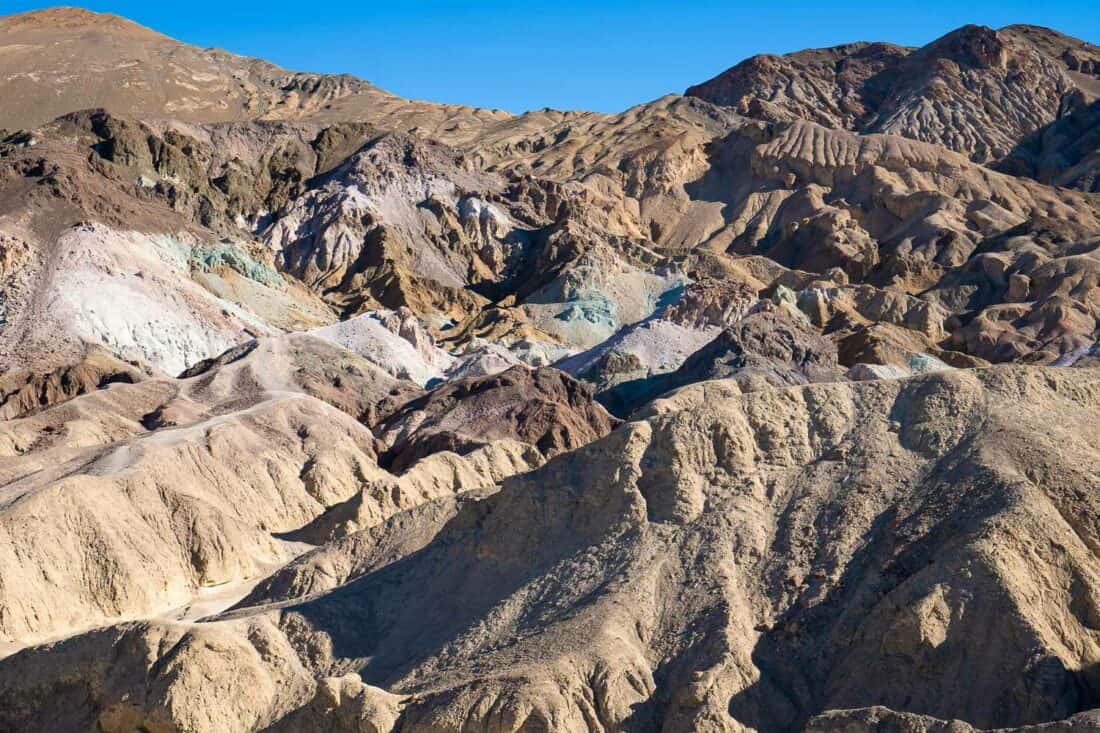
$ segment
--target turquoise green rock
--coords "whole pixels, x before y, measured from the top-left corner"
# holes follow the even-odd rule
[[[230,244],[220,244],[210,249],[193,249],[191,255],[191,267],[203,272],[210,272],[225,267],[229,267],[243,276],[265,285],[274,286],[282,283],[282,278],[274,269],[264,263],[257,262],[244,252]]]

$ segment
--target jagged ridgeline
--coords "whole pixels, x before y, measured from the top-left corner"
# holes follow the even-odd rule
[[[1044,27],[963,27],[919,49],[874,42],[746,59],[704,83],[614,115],[548,109],[522,114],[402,99],[356,77],[290,72],[263,61],[186,45],[119,17],[62,7],[0,18],[0,731],[109,733],[654,731],[873,732],[1011,729],[1050,733],[1100,730],[1100,178],[1100,48]]]

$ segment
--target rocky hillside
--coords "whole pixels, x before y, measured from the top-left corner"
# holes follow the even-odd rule
[[[878,42],[747,59],[705,83],[613,115],[545,110],[522,115],[404,100],[357,78],[290,72],[263,61],[186,45],[118,17],[62,8],[0,18],[0,148],[0,730],[117,733],[276,731],[799,731],[1092,730],[1100,713],[1099,508],[1100,333],[1099,48],[1042,27],[963,27],[917,50]]]
[[[806,119],[826,126],[865,133],[880,132],[936,143],[981,162],[994,162],[1011,155],[1024,139],[1064,117],[1071,107],[1100,94],[1100,48],[1045,28],[1019,25],[996,30],[978,26],[965,26],[917,50],[881,43],[860,43],[781,56],[755,56],[704,83],[687,89],[687,95],[737,108],[750,117],[775,120]]]

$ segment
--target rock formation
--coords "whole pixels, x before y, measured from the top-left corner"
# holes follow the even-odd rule
[[[0,332],[0,730],[117,733],[656,731],[1046,731],[1094,731],[1100,706],[1100,482],[1100,194],[1097,190],[1100,49],[1038,26],[963,27],[919,49],[874,42],[747,59],[701,85],[613,114],[546,110],[521,114],[401,99],[357,78],[286,71],[264,61],[186,45],[116,16],[62,7],[0,18]]]
[[[205,732],[227,725],[253,730],[352,724],[407,730],[526,729],[584,730],[668,726],[677,729],[785,729],[866,720],[852,713],[823,713],[879,706],[987,728],[1031,725],[1072,715],[1090,704],[1096,663],[1090,484],[1100,447],[1077,427],[1095,419],[1099,396],[1092,371],[1006,367],[912,379],[741,392],[727,381],[692,385],[654,404],[646,416],[485,496],[424,506],[295,560],[230,611],[198,624],[130,622],[15,655],[0,666],[5,724],[19,730],[55,725],[125,730],[158,725]],[[38,710],[33,700],[63,695],[73,704]]]

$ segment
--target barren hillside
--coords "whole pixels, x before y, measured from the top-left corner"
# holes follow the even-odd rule
[[[261,60],[187,45],[117,16],[60,8],[0,18],[0,416],[0,730],[104,733],[658,731],[830,732],[1089,731],[1100,727],[1100,206],[1100,48],[1043,27],[963,27],[919,49],[875,41],[744,60],[711,80],[615,114],[544,110],[523,115],[402,99],[357,78],[288,71]]]

